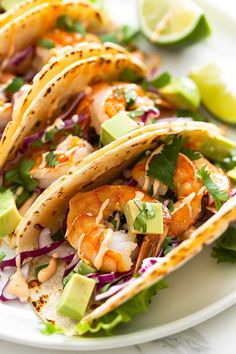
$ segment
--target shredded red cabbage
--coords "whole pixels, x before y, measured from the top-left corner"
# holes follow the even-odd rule
[[[74,101],[70,106],[67,111],[58,117],[58,119],[64,120],[73,113],[73,112],[81,100],[85,97],[85,93],[84,92],[80,92]]]
[[[9,59],[8,64],[14,66],[18,66],[22,64],[27,58],[34,55],[34,47],[31,46],[15,54]]]
[[[148,119],[153,118],[158,118],[160,114],[159,110],[158,109],[154,107],[150,107],[149,109],[145,110],[145,111],[141,117],[142,122],[145,123],[146,123]]]

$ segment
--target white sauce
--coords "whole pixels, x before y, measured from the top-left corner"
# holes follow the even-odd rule
[[[52,277],[56,272],[57,270],[58,262],[57,258],[53,256],[52,258],[51,258],[49,263],[48,266],[40,270],[38,274],[38,280],[42,283],[46,281]]]
[[[152,152],[152,153],[147,160],[145,166],[145,176],[143,189],[146,191],[148,190],[150,181],[150,177],[149,176],[148,177],[146,172],[148,171],[149,165],[150,162],[153,157],[154,156],[160,153],[161,153],[162,149],[163,149],[164,145],[162,145],[160,146]]]
[[[101,267],[104,256],[108,249],[108,246],[112,238],[113,234],[113,230],[111,229],[106,229],[108,230],[104,230],[104,238],[102,242],[101,243],[98,253],[95,258],[94,261],[94,265],[98,270]]]
[[[102,219],[104,210],[105,210],[108,205],[110,200],[108,199],[106,199],[102,204],[97,217],[96,216],[96,220],[95,223],[98,224],[99,224]]]

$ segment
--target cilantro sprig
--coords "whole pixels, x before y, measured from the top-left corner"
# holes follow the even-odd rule
[[[15,93],[20,90],[20,89],[24,84],[24,79],[20,77],[15,77],[5,89],[8,92],[12,94]]]
[[[47,49],[51,49],[55,47],[55,43],[52,41],[48,39],[45,38],[41,38],[37,40],[37,44]]]
[[[211,254],[211,256],[217,260],[217,263],[227,262],[232,263],[236,263],[236,228],[232,227],[229,227],[218,240],[215,247],[213,247]]]
[[[229,196],[227,192],[222,190],[214,183],[212,179],[209,171],[207,170],[206,165],[205,165],[201,167],[201,169],[197,172],[197,176],[200,178],[210,194],[213,198],[215,203],[216,209],[218,210],[221,208],[222,204],[222,202],[227,201],[229,198]]]
[[[58,17],[56,23],[56,27],[62,30],[64,30],[68,32],[73,32],[80,33],[85,38],[86,32],[84,28],[78,20],[72,20],[69,16],[65,15],[62,15]]]
[[[162,183],[166,185],[172,189],[174,189],[173,180],[174,173],[176,166],[178,155],[183,145],[183,141],[182,137],[174,137],[172,143],[165,145],[160,153],[154,156],[151,160],[147,174],[149,176],[159,180]]]
[[[11,186],[14,185],[18,185],[23,186],[26,191],[31,192],[35,190],[38,185],[37,181],[33,179],[31,175],[30,176],[30,171],[36,163],[33,160],[29,159],[23,159],[18,167],[14,169],[10,170],[5,173],[5,179],[7,183]]]
[[[53,151],[50,151],[50,153],[49,151],[45,157],[46,161],[48,167],[54,167],[58,165],[59,163],[59,162],[56,155]]]

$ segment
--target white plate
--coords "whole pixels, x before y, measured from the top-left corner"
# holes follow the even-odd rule
[[[119,327],[115,335],[110,337],[90,338],[67,338],[57,335],[48,337],[40,334],[40,320],[33,312],[29,305],[11,304],[0,304],[0,316],[1,320],[0,331],[0,338],[28,345],[63,350],[95,350],[119,347],[145,342],[179,332],[203,321],[222,311],[236,302],[236,286],[235,267],[229,264],[217,265],[214,259],[210,257],[211,247],[207,247],[201,254],[167,278],[169,288],[160,292],[155,298],[147,314],[136,317],[131,323]],[[205,8],[213,28],[213,37],[192,47],[178,52],[161,50],[157,49],[161,56],[164,70],[169,70],[173,75],[186,74],[194,66],[222,56],[236,60],[235,33],[236,25],[233,19],[206,1],[196,1]],[[117,21],[130,24],[137,24],[135,5],[135,0],[107,0],[107,7]]]

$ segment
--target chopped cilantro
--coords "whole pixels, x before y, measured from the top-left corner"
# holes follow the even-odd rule
[[[57,131],[58,133],[58,128],[54,127],[53,128],[45,132],[44,137],[45,141],[48,142],[53,142],[55,139],[55,135]]]
[[[15,77],[11,82],[11,83],[4,89],[8,92],[13,94],[14,93],[20,90],[20,88],[24,85],[24,81],[23,78],[19,77]]]
[[[84,28],[78,20],[72,20],[69,16],[65,15],[60,15],[62,16],[59,16],[56,23],[56,27],[62,30],[64,30],[68,32],[74,32],[79,33],[84,37],[86,34],[86,32]]]
[[[44,327],[41,331],[42,334],[47,335],[51,335],[56,333],[61,334],[59,333],[63,333],[63,329],[55,325],[54,323],[45,322],[43,323]]]
[[[236,263],[236,228],[232,227],[229,227],[217,241],[216,243],[216,247],[213,247],[211,255],[212,257],[217,259],[217,263],[227,262],[232,263]]]
[[[64,239],[64,234],[63,234],[61,229],[58,229],[51,237],[53,241],[58,241]]]
[[[187,117],[191,118],[196,121],[206,121],[206,118],[201,114],[197,111],[192,111],[188,110],[178,109],[176,112],[176,116],[179,117]]]
[[[55,45],[53,41],[43,38],[41,38],[37,40],[37,44],[47,49],[51,49],[55,47]]]
[[[140,78],[138,77],[136,72],[130,68],[125,68],[119,76],[118,81],[127,82],[134,82],[134,83],[138,81],[139,81]]]
[[[37,278],[40,271],[48,266],[48,264],[43,264],[35,268],[35,272],[33,273],[35,273],[35,277]]]
[[[197,175],[202,181],[210,194],[213,198],[215,202],[216,209],[218,210],[220,209],[222,205],[221,204],[222,201],[227,201],[229,197],[227,192],[219,189],[219,187],[215,184],[211,178],[210,173],[206,168],[206,165],[205,165],[201,167],[201,168],[197,173]]]
[[[59,161],[58,161],[56,156],[54,152],[50,151],[51,152],[48,152],[45,158],[46,160],[47,166],[52,167],[54,167],[58,165],[59,163]]]
[[[168,186],[172,189],[174,188],[173,183],[173,177],[179,153],[182,147],[183,141],[182,137],[174,137],[172,143],[165,145],[161,152],[157,155],[154,156],[151,160],[147,174],[147,175],[152,177],[158,180],[162,183]]]
[[[162,247],[164,254],[165,255],[173,249],[172,243],[172,239],[173,240],[171,236],[167,236],[164,241],[162,245]]]
[[[228,171],[236,167],[236,151],[233,151],[228,157],[224,158],[222,162],[218,163],[219,166],[220,164],[220,168],[221,167],[226,171]]]
[[[171,79],[171,75],[167,72],[165,72],[161,74],[156,78],[154,80],[148,81],[145,79],[144,78],[141,84],[144,90],[144,91],[148,91],[148,87],[149,85],[154,87],[158,89],[163,87],[170,83]]]
[[[134,200],[134,202],[139,209],[140,211],[139,215],[136,218],[134,222],[134,229],[141,232],[146,232],[147,230],[147,220],[152,219],[155,217],[155,213],[151,204],[149,203],[144,203],[138,200]]]
[[[24,189],[20,195],[17,195],[16,200],[16,204],[18,208],[30,197],[30,192]]]
[[[115,31],[110,33],[101,35],[100,37],[103,43],[104,42],[112,42],[123,45],[128,43],[136,37],[139,32],[139,31],[128,25],[123,25],[125,26],[122,26]]]
[[[173,200],[169,199],[168,206],[168,210],[169,208],[170,212],[173,212],[174,210],[174,204]]]
[[[0,262],[5,258],[6,254],[6,253],[1,250],[0,251]]]
[[[135,102],[137,98],[137,95],[135,91],[133,90],[125,90],[124,93],[126,103],[128,107],[133,105]]]
[[[187,156],[190,160],[195,161],[193,160],[197,160],[201,158],[201,154],[199,152],[195,151],[192,150],[184,147],[181,149],[181,153],[182,153]]]
[[[38,184],[37,183],[30,175],[30,171],[35,164],[34,160],[28,159],[23,159],[21,162],[19,167],[6,172],[5,174],[5,178],[7,182],[11,185],[15,185],[14,184],[23,186],[24,187],[26,191],[31,192],[35,190]]]
[[[31,146],[35,148],[40,147],[44,144],[43,143],[41,139],[40,138],[36,140],[32,143],[32,145]]]
[[[76,136],[80,137],[81,133],[81,128],[79,123],[77,123],[73,128],[73,135]]]

